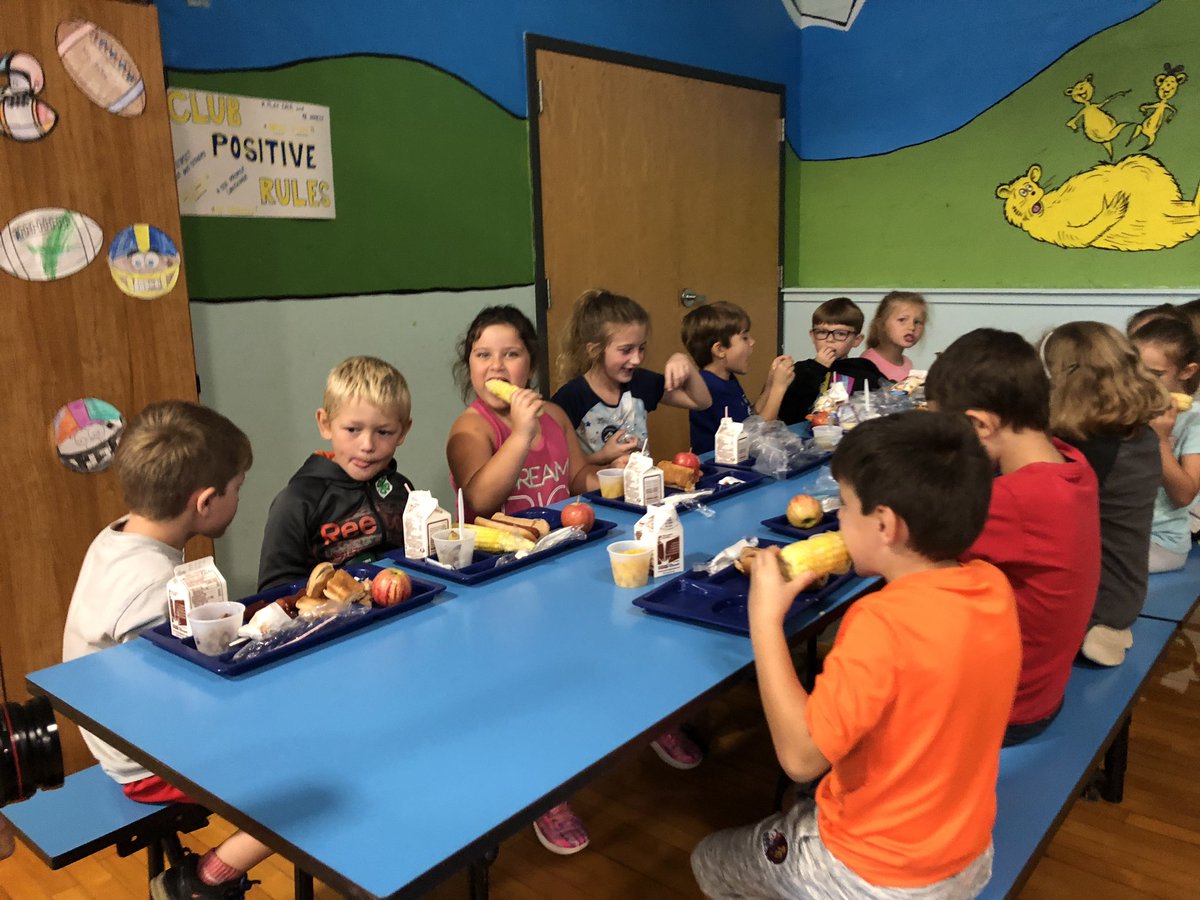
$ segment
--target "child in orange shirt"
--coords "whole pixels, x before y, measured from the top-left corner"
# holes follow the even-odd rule
[[[939,412],[908,412],[866,422],[848,434],[836,450],[831,466],[841,494],[840,528],[859,575],[881,575],[888,585],[861,599],[849,610],[810,696],[794,669],[782,622],[796,594],[814,579],[809,573],[785,583],[773,550],[754,558],[748,613],[760,693],[779,762],[793,780],[808,781],[828,771],[814,797],[754,825],[719,832],[704,839],[691,854],[694,875],[707,896],[805,896],[911,898],[917,888],[924,900],[974,897],[990,878],[999,752],[1020,671],[1020,641],[1014,596],[1003,574],[986,561],[956,562],[982,530],[988,511],[992,478],[991,462],[964,416]]]

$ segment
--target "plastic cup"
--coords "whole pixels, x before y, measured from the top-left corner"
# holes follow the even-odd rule
[[[608,468],[597,472],[601,496],[608,499],[621,499],[624,494],[624,469]]]
[[[473,530],[462,528],[452,528],[434,532],[432,536],[438,561],[443,564],[455,569],[464,568],[472,563],[476,535]]]
[[[198,651],[209,656],[218,656],[227,651],[243,622],[245,606],[238,602],[227,601],[206,604],[191,609],[188,620]]]
[[[648,583],[652,548],[648,545],[633,541],[617,541],[607,546],[614,582],[618,587],[629,588],[643,587]]]
[[[843,435],[843,428],[839,425],[819,425],[812,428],[814,444],[817,448],[827,450],[835,448],[840,441]]]

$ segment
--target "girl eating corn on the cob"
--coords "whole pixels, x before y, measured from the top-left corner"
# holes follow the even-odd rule
[[[981,531],[988,512],[992,465],[965,417],[945,412],[907,412],[866,422],[846,435],[833,456],[832,470],[841,494],[840,529],[858,574],[883,576],[887,586],[858,600],[847,613],[810,695],[800,684],[782,624],[796,594],[812,580],[812,572],[785,581],[773,549],[753,558],[748,610],[759,691],[779,762],[793,780],[808,781],[825,774],[814,797],[751,826],[718,832],[704,839],[692,853],[692,870],[706,896],[912,897],[914,888],[932,900],[975,896],[990,877],[999,752],[1019,675],[1020,642],[1015,601],[1006,577],[987,561],[957,562]]]
[[[1142,326],[1130,337],[1143,363],[1172,395],[1173,407],[1149,424],[1158,438],[1163,475],[1156,497],[1150,535],[1149,572],[1161,572],[1183,569],[1191,546],[1189,508],[1200,491],[1200,414],[1192,408],[1192,396],[1200,379],[1200,342],[1189,324],[1169,318],[1156,318]]]
[[[538,346],[537,332],[526,316],[514,306],[496,306],[483,309],[474,319],[459,344],[454,370],[464,400],[475,397],[453,425],[447,440],[447,457],[452,485],[463,490],[464,501],[474,514],[487,516],[497,512],[511,514],[534,507],[543,507],[598,487],[597,467],[587,464],[577,438],[563,410],[527,387]]]

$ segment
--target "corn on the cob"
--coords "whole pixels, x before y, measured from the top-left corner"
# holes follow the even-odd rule
[[[1172,392],[1170,395],[1179,411],[1187,411],[1192,407],[1193,401],[1193,396],[1184,393]]]
[[[498,379],[489,379],[485,381],[485,387],[492,393],[505,403],[511,403],[513,397],[519,388],[515,385],[509,382]],[[538,415],[542,414],[540,410]]]
[[[462,524],[457,527],[475,532],[475,550],[491,553],[501,553],[522,550],[532,550],[534,542],[517,534],[477,525],[469,524]]]
[[[487,390],[496,395],[498,398],[506,403],[510,403],[514,394],[518,388],[509,382],[498,379],[489,379],[484,382]]]
[[[805,540],[789,544],[781,549],[780,556],[786,576],[790,579],[797,577],[803,571],[809,571],[821,576],[847,573],[851,566],[851,560],[846,546],[839,532],[833,531],[818,534]]]

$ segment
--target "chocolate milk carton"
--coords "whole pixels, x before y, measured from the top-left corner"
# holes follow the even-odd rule
[[[715,449],[714,460],[718,465],[725,464],[739,464],[745,462],[749,456],[749,439],[742,422],[735,422],[727,415],[722,418],[718,429],[715,434]]]
[[[421,559],[434,555],[435,550],[431,534],[451,527],[452,519],[451,514],[440,506],[429,490],[415,490],[410,492],[403,518],[404,548],[406,558]]]
[[[624,499],[626,503],[648,507],[662,501],[665,491],[663,472],[655,466],[651,457],[639,451],[630,454],[630,458],[624,470]]]
[[[207,603],[228,601],[228,593],[226,581],[215,565],[213,557],[209,556],[195,561],[184,563],[174,568],[174,575],[167,583],[167,606],[172,635],[179,638],[189,638],[192,633],[188,620],[191,610]]]
[[[638,520],[634,527],[634,537],[638,542],[653,546],[654,550],[651,560],[651,575],[655,577],[683,572],[683,529],[676,509],[673,504],[652,505],[643,517]]]

